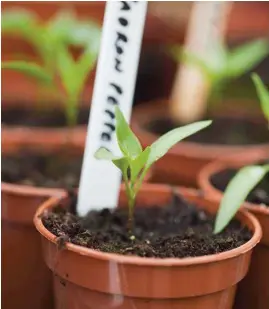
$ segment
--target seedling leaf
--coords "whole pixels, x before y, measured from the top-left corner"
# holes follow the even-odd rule
[[[134,182],[137,178],[140,172],[141,172],[145,165],[148,159],[150,152],[150,147],[147,147],[144,151],[137,156],[133,161],[132,160],[130,165],[131,169],[131,181]]]
[[[19,72],[23,73],[28,76],[32,77],[36,79],[40,82],[48,83],[52,83],[53,79],[51,75],[45,71],[45,69],[35,63],[23,61],[7,61],[1,63],[1,68],[4,69],[19,71]]]
[[[243,45],[232,50],[229,54],[226,71],[227,71],[227,76],[231,78],[236,78],[240,76],[258,64],[268,55],[269,51],[269,45],[267,40],[260,39],[262,40],[256,40],[252,42]]]
[[[213,121],[202,121],[184,126],[174,129],[167,133],[162,136],[150,146],[151,149],[150,154],[148,160],[146,164],[146,168],[148,168],[156,161],[165,155],[169,149],[182,140],[195,133],[205,128],[210,125]]]
[[[142,151],[142,147],[138,139],[134,134],[130,128],[123,115],[119,108],[116,105],[115,109],[116,123],[116,133],[119,146],[123,154],[130,158],[134,158],[138,156]]]
[[[226,189],[223,197],[217,214],[215,223],[214,232],[216,234],[222,231],[227,225],[233,217],[247,197],[250,192],[262,179],[269,171],[269,164],[264,166],[246,166],[239,170],[239,171],[229,183]]]

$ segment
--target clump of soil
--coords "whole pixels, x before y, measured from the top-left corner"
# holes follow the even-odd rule
[[[106,209],[99,211],[91,211],[85,218],[80,218],[70,211],[66,210],[60,205],[51,212],[43,215],[42,221],[46,228],[59,238],[60,245],[63,241],[105,252],[116,253],[124,255],[134,255],[142,257],[147,257],[170,258],[175,257],[179,258],[200,256],[218,253],[230,250],[240,246],[247,242],[252,236],[251,232],[245,227],[241,225],[239,221],[233,220],[223,232],[217,235],[212,234],[215,216],[197,208],[192,204],[186,201],[181,197],[175,196],[167,206],[163,207],[144,207],[137,205],[134,212],[134,223],[133,234],[136,238],[132,241],[127,229],[128,213],[127,208],[119,208],[114,210]],[[76,201],[73,198],[69,204],[69,209],[74,209]]]
[[[2,125],[7,126],[16,126],[39,127],[53,127],[55,128],[66,127],[66,119],[64,109],[60,110],[60,109],[51,108],[44,109],[44,107],[40,107],[36,106],[36,108],[28,109],[22,106],[20,107],[15,107],[3,108],[1,112],[1,121]],[[77,125],[83,125],[88,123],[89,113],[89,108],[81,108],[78,112],[78,118]]]
[[[255,130],[253,130],[254,123],[246,119],[236,119],[225,117],[220,117],[218,118],[214,118],[214,120],[210,126],[204,130],[202,130],[195,134],[187,138],[186,137],[186,141],[193,142],[208,144],[237,145],[244,145],[259,144],[268,143],[269,137],[269,132],[267,128],[266,123],[255,124]],[[180,125],[173,123],[172,119],[166,118],[156,120],[148,124],[147,129],[152,132],[158,135],[162,135],[171,130],[179,126]]]
[[[2,169],[1,173],[2,177],[2,181],[9,183],[51,188],[67,188],[78,187],[82,163],[82,156],[68,155],[64,155],[66,152],[50,154],[42,154],[27,152],[22,152],[12,156],[6,155],[2,156]]]
[[[263,179],[250,193],[247,197],[247,201],[255,204],[262,205],[269,207],[269,173],[267,173],[267,174]],[[212,176],[210,180],[214,187],[223,192],[224,192],[228,184],[238,171],[235,169],[226,169]],[[269,162],[269,158],[267,163],[268,164]]]

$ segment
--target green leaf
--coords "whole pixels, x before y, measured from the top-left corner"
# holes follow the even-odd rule
[[[269,123],[269,90],[267,89],[266,88],[261,79],[256,73],[253,73],[251,76],[256,88],[259,99],[261,104],[262,110],[265,116]]]
[[[44,27],[41,23],[37,15],[32,12],[26,10],[20,9],[8,9],[3,12],[1,18],[2,16],[1,23],[1,29],[3,33],[18,35],[22,37],[32,44],[42,56],[42,50],[43,42],[42,38],[44,38]]]
[[[252,68],[257,65],[268,55],[269,51],[269,45],[267,40],[260,39],[253,42],[248,43],[234,49],[229,54],[227,66],[226,70],[227,72],[227,76],[231,78],[235,78],[241,76]]]
[[[10,9],[3,12],[2,11],[1,20],[1,29],[3,33],[8,33],[12,32],[21,34],[25,34],[29,37],[31,31],[38,25],[38,19],[37,15],[32,12],[26,10],[20,9]]]
[[[129,158],[133,158],[137,157],[141,152],[142,154],[142,147],[138,139],[134,134],[130,128],[123,115],[119,108],[116,105],[115,109],[116,123],[116,133],[119,146],[123,154]]]
[[[156,161],[162,157],[166,154],[168,150],[180,141],[189,136],[205,128],[210,125],[213,121],[201,121],[195,123],[184,126],[170,131],[162,136],[150,146],[151,149],[149,157],[146,166],[146,168],[148,168]]]
[[[96,159],[107,160],[111,161],[121,159],[121,158],[114,155],[108,150],[106,148],[102,147],[100,148],[95,152],[94,156]]]
[[[214,232],[215,234],[221,232],[227,225],[236,213],[240,207],[247,197],[250,192],[263,178],[269,171],[269,164],[264,166],[246,166],[239,170],[239,171],[229,183],[226,189],[217,214],[215,223]]]
[[[96,151],[94,156],[96,159],[100,159],[105,160],[112,161],[116,167],[118,167],[122,172],[122,173],[127,180],[127,171],[129,164],[128,159],[124,157],[119,157],[115,156],[109,151],[106,148],[102,147]]]
[[[48,83],[52,83],[53,81],[53,77],[48,73],[40,66],[35,63],[28,62],[22,61],[6,61],[1,64],[2,69],[7,69],[17,71],[34,78],[40,82]]]
[[[57,69],[66,92],[69,96],[77,92],[77,83],[76,76],[74,76],[74,72],[76,71],[76,65],[71,53],[69,52],[68,48],[62,45],[58,47],[57,62]]]
[[[150,147],[147,147],[143,152],[138,155],[135,159],[130,162],[131,174],[131,182],[135,182],[138,176],[141,171],[145,166],[149,156],[150,152]]]

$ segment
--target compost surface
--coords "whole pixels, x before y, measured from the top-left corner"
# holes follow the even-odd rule
[[[221,234],[215,235],[212,233],[215,217],[206,212],[199,209],[179,196],[175,196],[168,205],[161,207],[156,206],[150,207],[145,207],[138,205],[135,207],[133,229],[132,234],[136,239],[130,240],[130,233],[127,227],[128,216],[128,212],[126,208],[118,208],[114,210],[104,209],[100,211],[90,211],[87,216],[83,218],[76,216],[73,211],[77,202],[75,198],[71,198],[67,210],[59,205],[52,211],[43,216],[42,220],[45,227],[55,235],[59,237],[59,244],[63,245],[63,241],[105,252],[116,253],[126,255],[134,255],[142,257],[175,258],[194,257],[218,253],[230,250],[242,245],[248,241],[252,236],[250,231],[236,220],[232,221],[226,229]]]
[[[2,125],[7,126],[15,126],[38,127],[47,127],[47,128],[51,127],[55,128],[66,127],[66,117],[64,111],[59,109],[54,109],[49,105],[47,109],[43,109],[45,108],[36,106],[37,107],[29,109],[22,107],[16,107],[4,109],[4,107],[1,112],[1,119]],[[88,123],[89,112],[89,108],[85,108],[78,110],[78,119],[77,124],[83,125]]]
[[[2,181],[9,183],[34,186],[38,187],[55,188],[66,188],[66,189],[78,187],[82,163],[82,156],[68,155],[68,151],[63,150],[61,153],[45,154],[39,154],[32,152],[20,152],[13,155],[2,155]]]

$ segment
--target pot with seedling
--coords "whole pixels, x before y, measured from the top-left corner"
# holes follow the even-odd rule
[[[197,135],[189,137],[186,141],[174,147],[168,154],[155,165],[155,181],[176,184],[181,184],[195,186],[198,173],[204,165],[218,158],[240,151],[247,152],[252,151],[258,148],[266,148],[268,145],[268,134],[263,117],[253,112],[247,112],[240,108],[235,108],[235,102],[222,101],[222,98],[219,99],[220,92],[228,82],[232,83],[243,74],[259,63],[268,53],[268,42],[264,40],[258,40],[233,49],[229,51],[221,45],[217,45],[210,54],[207,60],[202,60],[197,56],[185,51],[178,47],[173,47],[170,51],[177,60],[181,60],[188,65],[194,66],[202,72],[210,90],[209,108],[201,117],[207,117],[215,119],[209,130],[199,132]],[[174,110],[179,102],[174,103],[173,98],[169,101],[158,101],[140,106],[135,109],[132,123],[134,131],[141,140],[143,147],[151,144],[160,135],[174,127],[182,124],[176,119],[177,115]],[[256,130],[251,129],[255,126]]]
[[[52,143],[57,145],[65,142],[67,134],[69,140],[74,139],[75,141],[83,139],[85,128],[88,118],[88,108],[80,106],[83,92],[87,83],[92,85],[94,77],[92,74],[98,54],[100,34],[99,26],[90,21],[79,21],[71,12],[61,11],[44,25],[33,13],[21,11],[12,10],[4,13],[2,20],[2,31],[6,33],[18,33],[30,42],[35,49],[38,56],[37,59],[29,60],[25,57],[18,60],[13,56],[16,60],[9,60],[2,62],[3,73],[11,70],[32,78],[31,84],[37,89],[30,89],[30,94],[35,93],[39,95],[34,98],[25,93],[25,97],[29,101],[35,100],[36,104],[26,105],[20,102],[19,97],[14,104],[3,104],[2,117],[3,130],[2,139],[10,142],[29,141],[39,143],[41,139],[45,143]],[[79,47],[79,53],[75,58],[70,48]],[[51,96],[56,100],[52,103]],[[78,122],[79,126],[75,126]]]
[[[97,37],[98,29],[92,28],[91,24],[76,21],[65,15],[59,15],[44,27],[37,24],[32,25],[28,19],[24,20],[21,30],[27,33],[40,49],[42,63],[19,61],[10,61],[2,63],[3,68],[17,70],[33,77],[43,85],[57,86],[58,92],[63,85],[65,107],[60,112],[60,121],[62,119],[63,128],[54,128],[53,117],[57,112],[50,107],[46,110],[39,105],[26,110],[25,114],[29,113],[30,126],[11,128],[4,126],[2,132],[2,182],[1,186],[2,198],[2,242],[3,254],[2,258],[3,274],[2,278],[3,288],[3,306],[7,308],[52,308],[52,293],[51,276],[42,261],[40,240],[33,226],[32,219],[38,205],[52,195],[60,195],[67,189],[77,186],[80,173],[82,156],[84,145],[85,127],[77,127],[79,105],[81,94],[88,75],[94,66],[97,55]],[[70,50],[68,49],[69,43],[84,45],[83,51],[78,59],[74,60]],[[4,23],[6,27],[13,27],[13,17]],[[84,112],[85,124],[88,118],[88,111]],[[89,35],[91,29],[97,31],[93,36]],[[56,125],[60,125],[59,119],[56,114]],[[41,45],[40,37],[44,38]],[[57,83],[59,76],[61,84]],[[88,41],[85,45],[86,36]]]
[[[262,226],[263,236],[260,244],[256,247],[254,251],[249,273],[239,286],[237,295],[235,308],[238,309],[242,308],[247,309],[255,308],[260,309],[264,309],[268,307],[269,299],[269,288],[268,284],[269,278],[269,268],[268,266],[269,254],[269,156],[269,147],[262,149],[256,151],[250,155],[246,153],[240,153],[212,163],[203,168],[199,176],[199,182],[206,195],[220,202],[221,200],[219,211],[217,217],[217,223],[216,230],[221,231],[231,219],[242,203],[252,213],[256,216]],[[269,122],[269,93],[259,77],[254,73],[252,77],[257,89],[263,112]]]
[[[42,236],[45,261],[54,274],[54,282],[56,302],[56,308],[74,309],[103,308],[163,308],[186,308],[231,309],[237,283],[244,277],[247,271],[253,247],[258,243],[261,236],[261,230],[257,220],[251,215],[240,209],[234,221],[221,234],[213,235],[214,213],[217,207],[216,202],[205,199],[196,191],[188,189],[174,189],[165,185],[141,184],[150,166],[166,154],[168,150],[181,140],[210,125],[211,121],[202,121],[172,130],[144,149],[129,127],[119,109],[116,107],[116,137],[123,156],[115,156],[105,148],[100,148],[95,155],[98,159],[109,160],[121,170],[125,184],[120,190],[119,208],[111,209],[92,210],[84,217],[75,214],[76,202],[66,196],[53,198],[43,204],[38,210],[34,219],[35,226]]]

